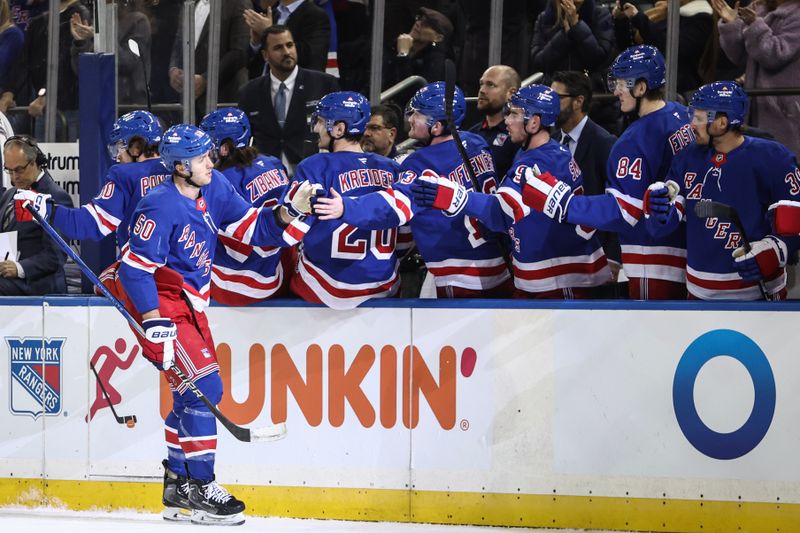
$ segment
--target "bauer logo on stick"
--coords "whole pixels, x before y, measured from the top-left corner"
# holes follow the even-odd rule
[[[30,416],[35,419],[42,415],[49,416],[57,415],[61,412],[62,372],[63,349],[66,339],[62,338],[44,339],[40,337],[6,337],[5,340],[9,350],[10,372],[10,410],[12,414],[20,416]]]

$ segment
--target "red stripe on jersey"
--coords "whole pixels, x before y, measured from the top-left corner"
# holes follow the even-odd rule
[[[466,267],[455,266],[441,267],[429,267],[429,271],[436,276],[460,275],[477,276],[494,276],[505,272],[507,268],[505,263],[498,264],[500,265],[485,267],[474,266]]]
[[[686,258],[683,257],[665,254],[648,254],[628,253],[622,252],[622,260],[623,264],[627,263],[636,264],[645,264],[669,266],[684,269],[686,266]]]
[[[214,437],[202,440],[185,440],[180,443],[184,454],[202,452],[212,452],[216,450],[217,438]]]
[[[394,202],[396,208],[402,212],[404,216],[406,221],[411,220],[411,213],[409,207],[405,203],[401,201],[396,197],[395,192],[391,187],[385,191],[393,198]]]
[[[514,221],[516,222],[520,220],[525,216],[524,212],[522,208],[516,200],[510,195],[504,192],[497,192],[498,196],[500,196],[505,203],[511,208],[514,214]]]
[[[158,268],[158,264],[150,262],[142,258],[131,251],[128,251],[128,258],[135,263],[139,264],[148,269],[153,269]]]
[[[603,268],[607,266],[606,256],[602,255],[594,261],[590,263],[569,263],[552,266],[534,270],[522,270],[514,265],[514,277],[526,280],[540,280],[568,274],[593,274],[600,271]]]
[[[338,298],[351,298],[364,296],[368,296],[385,292],[391,289],[396,280],[396,275],[392,277],[389,281],[377,287],[366,289],[344,289],[333,286],[327,281],[319,271],[307,262],[303,260],[303,265],[328,294],[332,295]]]
[[[293,239],[298,242],[302,240],[306,232],[302,229],[297,227],[293,224],[289,224],[284,231]]]
[[[165,441],[169,444],[175,445],[178,446],[180,445],[179,438],[177,433],[168,429],[165,429]]]
[[[712,290],[733,290],[757,286],[755,282],[746,282],[743,280],[712,280],[699,278],[687,272],[687,282],[690,282],[700,287]]]
[[[253,224],[254,224],[259,212],[258,210],[253,210],[250,215],[242,222],[232,236],[235,239],[241,241],[243,240],[244,236]]]
[[[273,280],[268,283],[263,283],[246,274],[232,274],[223,272],[216,267],[212,267],[213,272],[221,279],[227,281],[239,283],[260,290],[269,290],[274,288],[279,285],[280,281],[277,276]]]
[[[107,228],[111,231],[116,231],[117,225],[103,216],[101,212],[92,204],[90,204],[102,225]]]
[[[218,238],[221,243],[226,247],[231,249],[245,256],[249,256],[253,249],[252,246],[239,241],[221,234],[218,234]]]
[[[209,296],[209,289],[206,289],[204,293],[199,292],[197,289],[186,283],[184,283],[182,288],[191,294],[195,296],[204,300],[208,300]]]
[[[615,195],[614,197],[620,208],[626,212],[638,221],[642,215],[642,210],[634,205],[627,202],[623,199]]]

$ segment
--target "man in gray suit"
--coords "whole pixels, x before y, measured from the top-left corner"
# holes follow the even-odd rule
[[[73,206],[71,198],[52,178],[46,170],[47,159],[32,139],[20,136],[12,136],[4,143],[3,154],[4,169],[10,174],[12,186],[0,195],[0,232],[16,231],[18,257],[2,257],[0,261],[0,296],[31,296],[49,294],[63,294],[67,293],[64,267],[66,255],[35,221],[16,221],[13,195],[20,189],[30,189],[42,194],[50,195],[55,203],[69,207]]]
[[[591,103],[592,93],[591,81],[585,73],[576,71],[560,71],[553,74],[550,88],[559,94],[561,110],[551,137],[569,148],[583,175],[585,195],[597,195],[605,193],[607,173],[606,168],[611,149],[617,138],[590,119],[587,114]],[[621,252],[617,235],[613,233],[598,232],[615,281],[621,265]],[[615,282],[611,287],[604,287],[598,296],[603,297],[621,297],[619,288]]]

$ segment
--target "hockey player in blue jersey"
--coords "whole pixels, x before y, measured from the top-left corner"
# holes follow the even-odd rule
[[[709,300],[757,300],[763,297],[759,285],[760,281],[769,299],[786,299],[786,276],[784,265],[797,248],[797,238],[782,237],[769,226],[771,218],[781,227],[785,210],[800,201],[800,173],[794,154],[778,142],[743,135],[742,129],[748,106],[747,94],[735,82],[723,81],[704,85],[693,94],[691,104],[696,142],[674,158],[666,182],[652,183],[645,197],[645,210],[648,214],[647,227],[656,235],[672,231],[684,221],[687,241],[687,286],[690,298]],[[732,220],[712,211],[706,212],[711,204],[701,205],[699,214],[695,211],[698,205],[710,200],[732,207],[738,215],[744,236]],[[746,237],[753,248],[746,253],[743,243]]]
[[[525,172],[530,168],[548,172],[568,183],[576,194],[580,194],[583,188],[581,172],[567,148],[550,138],[548,127],[554,124],[560,110],[558,94],[548,87],[541,85],[532,85],[519,90],[511,97],[507,107],[505,122],[511,138],[521,149],[495,196],[473,192],[466,194],[462,185],[444,178],[419,177],[411,187],[416,204],[457,212],[460,208],[468,215],[481,221],[491,230],[508,232],[512,246],[515,297],[530,298],[586,299],[592,296],[591,288],[610,282],[611,275],[602,246],[591,229],[557,222],[540,213],[531,211],[522,198]]]
[[[149,112],[140,110],[125,114],[115,121],[110,134],[109,155],[118,163],[109,169],[105,184],[93,200],[77,209],[51,205],[49,222],[69,239],[99,240],[116,231],[117,245],[120,251],[128,241],[129,227],[133,211],[141,198],[169,175],[159,156],[158,148],[162,135],[162,130],[157,118]],[[27,191],[26,198],[32,198],[35,193]]]
[[[270,207],[278,204],[288,184],[286,169],[278,158],[259,154],[255,148],[250,146],[251,132],[249,121],[245,113],[235,108],[221,108],[206,115],[199,126],[208,133],[214,143],[216,168],[230,181],[236,191],[254,207]],[[245,305],[283,295],[288,289],[288,280],[294,267],[292,258],[296,257],[295,248],[284,248],[249,246],[220,233],[212,271],[211,297],[216,301],[228,305]]]
[[[312,216],[304,224],[296,223],[287,228],[297,242],[303,240],[296,272],[289,283],[292,291],[306,301],[321,303],[336,309],[351,309],[368,299],[393,296],[399,287],[395,249],[397,229],[371,231],[334,220],[321,220]],[[298,165],[284,201],[291,201],[300,187],[312,186],[315,191],[356,197],[375,192],[385,193],[397,179],[398,167],[394,161],[375,153],[363,152],[359,142],[370,116],[369,101],[358,92],[332,92],[319,100],[312,118],[312,128],[319,136],[319,148],[329,151],[308,157]]]
[[[527,171],[525,179],[532,188],[528,197],[534,199],[530,206],[558,220],[619,233],[624,274],[629,278],[629,296],[634,299],[685,299],[685,235],[679,231],[657,238],[652,237],[641,222],[644,193],[650,184],[664,179],[674,156],[694,140],[687,108],[677,103],[664,101],[665,59],[655,47],[640,44],[623,51],[609,69],[609,87],[619,99],[622,111],[635,118],[613,146],[608,163],[606,195],[578,196],[573,194],[569,186],[546,173],[539,176]]]
[[[161,157],[171,176],[143,197],[133,214],[130,239],[123,255],[118,275],[108,277],[103,281],[142,325],[145,337],[137,335],[144,357],[164,372],[173,392],[173,407],[165,422],[167,453],[163,498],[165,520],[193,520],[205,524],[238,524],[243,522],[244,504],[215,482],[216,420],[203,402],[193,394],[172,369],[177,365],[213,403],[218,403],[223,395],[214,343],[204,310],[208,304],[211,273],[218,230],[247,245],[280,246],[286,242],[284,232],[299,222],[292,213],[310,213],[310,187],[299,187],[286,207],[256,208],[247,203],[213,166],[210,155],[213,144],[208,134],[191,125],[177,125],[166,131],[160,145]],[[46,202],[33,202],[43,217],[48,217]]]
[[[386,191],[357,198],[333,193],[331,198],[319,198],[315,209],[325,221],[339,218],[346,223],[356,227],[375,230],[392,228],[409,223],[417,247],[434,279],[438,297],[507,297],[511,291],[510,277],[505,261],[505,252],[498,235],[487,231],[475,219],[460,213],[443,211],[416,205],[411,197],[410,187],[421,175],[442,176],[471,190],[472,183],[447,126],[445,108],[445,83],[435,82],[420,89],[408,103],[409,135],[427,145],[407,157],[402,163],[400,180]],[[492,159],[485,141],[475,134],[461,131],[461,137],[482,192],[493,193],[497,182]],[[456,87],[453,104],[454,121],[458,126],[463,120],[467,106],[460,88]]]

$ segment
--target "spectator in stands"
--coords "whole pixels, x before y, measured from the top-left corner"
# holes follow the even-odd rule
[[[510,138],[504,119],[504,111],[507,103],[511,97],[521,86],[521,79],[516,70],[506,65],[496,65],[488,68],[480,78],[480,88],[478,94],[477,110],[485,114],[483,120],[468,130],[479,135],[486,141],[493,158],[496,172],[498,176],[505,176],[511,166],[513,159],[519,148]]]
[[[131,0],[118,3],[118,15],[119,23],[117,28],[118,44],[117,64],[118,72],[118,103],[123,104],[143,104],[147,101],[146,90],[146,81],[150,81],[151,73],[151,43],[152,35],[150,21],[145,12],[145,0]],[[140,58],[129,49],[128,40],[134,40],[139,48]]]
[[[612,20],[608,9],[596,4],[595,0],[550,0],[544,12],[536,19],[531,48],[531,71],[543,71],[548,76],[558,70],[576,70],[589,72],[595,90],[604,90],[604,78],[607,67],[614,58],[614,36]]]
[[[221,7],[221,17],[219,63],[219,84],[218,101],[223,102],[230,102],[235,100],[238,90],[248,80],[246,71],[248,31],[242,15],[249,2],[245,0],[226,0]],[[195,28],[203,28],[199,31],[195,31],[194,53],[195,69],[194,79],[195,95],[197,102],[198,114],[202,115],[205,105],[206,74],[207,70],[209,28],[208,19],[210,7],[209,0],[196,0],[195,13]],[[170,85],[176,93],[182,93],[185,81],[183,67],[182,40],[180,30],[173,46],[169,72]]]
[[[370,152],[377,153],[386,157],[393,158],[397,155],[395,144],[400,123],[398,115],[393,108],[387,105],[377,105],[371,107],[371,115],[361,139],[361,147],[366,152]]]
[[[8,0],[0,0],[0,94],[4,93],[4,88],[9,86],[9,76],[14,62],[19,55],[23,47],[24,41],[24,32],[14,24],[10,16]]]
[[[64,116],[66,123],[66,130],[57,127],[57,140],[75,140],[78,136],[78,62],[72,60],[72,48],[78,46],[84,46],[83,40],[93,40],[93,35],[86,32],[85,28],[91,28],[91,15],[86,7],[77,0],[61,0],[59,18],[58,87],[57,108]],[[9,87],[4,88],[4,92],[0,100],[0,112],[15,104],[29,106],[29,115],[33,117],[42,117],[48,99],[46,93],[48,62],[48,27],[49,13],[45,13],[31,20],[27,28],[23,53],[20,61],[15,64]],[[44,120],[38,120],[36,124],[37,135],[41,137],[44,131]]]
[[[33,18],[46,12],[49,6],[49,0],[9,0],[11,17],[15,25],[25,32],[29,23]]]
[[[768,88],[800,86],[800,0],[765,0],[750,6],[733,9],[722,0],[711,0],[714,9],[720,17],[719,25],[720,43],[723,51],[734,63],[741,64],[746,63],[745,88]],[[754,127],[766,129],[797,155],[800,155],[800,97],[794,96],[765,96],[753,98],[750,105],[750,122]]]
[[[699,68],[700,61],[708,47],[712,45],[712,9],[707,0],[680,0],[679,36],[677,90],[682,93],[699,87],[703,82]],[[618,1],[612,10],[617,46],[621,48],[627,48],[636,44],[650,44],[657,47],[662,53],[666,55],[667,15],[667,0],[659,0],[654,7],[642,13],[631,3]]]
[[[291,31],[285,26],[274,24],[265,31],[261,53],[269,67],[268,73],[250,81],[241,89],[238,100],[239,108],[247,113],[252,130],[255,145],[261,153],[280,158],[291,177],[295,167],[304,156],[304,141],[308,141],[309,153],[315,145],[308,122],[308,115],[317,101],[327,94],[338,90],[338,82],[334,77],[325,73],[298,67],[296,48]]]
[[[0,198],[0,232],[17,231],[17,258],[5,257],[0,263],[0,296],[31,296],[49,294],[63,294],[67,293],[64,266],[66,255],[35,221],[17,221],[15,215],[15,203],[13,197],[19,189],[31,189],[43,194],[50,195],[57,204],[72,207],[72,201],[68,194],[54,181],[45,168],[46,158],[39,149],[35,141],[26,137],[14,136],[5,141],[3,152],[4,169],[10,174],[13,186],[5,191]]]
[[[302,68],[325,72],[327,60],[331,29],[327,14],[311,0],[281,0],[268,7],[268,0],[253,0],[258,10],[248,9],[244,11],[244,19],[250,31],[250,42],[248,66],[249,79],[253,79],[264,74],[266,69],[265,61],[261,54],[264,32],[274,24],[286,26],[294,38],[298,65]]]
[[[585,73],[576,71],[560,71],[553,74],[551,87],[560,97],[560,113],[556,121],[552,136],[555,140],[568,147],[583,176],[584,193],[588,195],[599,195],[605,193],[607,173],[606,167],[613,145],[618,139],[589,118],[588,113],[592,97],[591,81]],[[616,233],[606,232],[596,232],[604,250],[612,273],[612,281],[616,282],[617,276],[621,267],[621,253],[619,241]],[[596,296],[615,298],[620,297],[622,293],[615,283],[596,288]]]
[[[390,60],[390,65],[387,73],[393,84],[413,75],[418,75],[431,82],[444,80],[444,67],[446,59],[454,59],[449,42],[454,30],[451,22],[446,16],[435,10],[423,7],[418,12],[414,24],[409,32],[398,35],[396,41],[396,53]]]

